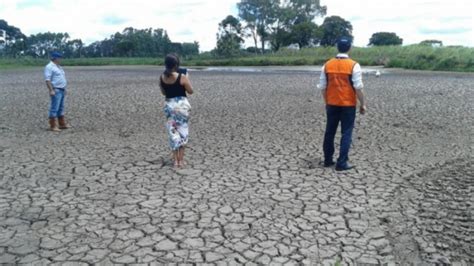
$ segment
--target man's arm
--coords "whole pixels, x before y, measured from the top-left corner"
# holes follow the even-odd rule
[[[325,71],[325,67],[323,65],[321,72],[320,79],[318,87],[321,91],[322,96],[325,103],[326,105],[326,93],[327,83],[327,79]]]
[[[46,81],[46,85],[49,91],[49,94],[52,96],[56,95],[55,94],[54,88],[52,86],[51,81],[47,80]]]
[[[356,91],[357,97],[360,103],[360,112],[361,114],[365,114],[367,108],[365,102],[365,97],[363,89],[356,89]]]
[[[47,87],[50,95],[53,96],[55,95],[55,92],[51,82],[52,74],[52,70],[47,67],[46,66],[44,73],[46,84]]]
[[[360,112],[361,114],[365,114],[367,109],[364,91],[363,92],[364,85],[362,81],[362,72],[361,68],[359,64],[357,64],[354,66],[352,78],[354,88],[356,89],[356,94],[358,99],[360,103]]]

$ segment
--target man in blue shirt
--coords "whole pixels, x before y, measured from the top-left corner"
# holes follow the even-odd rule
[[[44,75],[47,87],[48,88],[51,100],[51,103],[49,111],[49,120],[50,130],[54,132],[59,132],[63,129],[67,129],[71,127],[66,123],[64,116],[65,111],[65,107],[64,103],[66,94],[67,82],[64,70],[60,65],[61,60],[63,55],[58,52],[52,52],[51,55],[51,62],[45,67],[44,71]],[[56,120],[58,120],[58,124],[56,124]]]

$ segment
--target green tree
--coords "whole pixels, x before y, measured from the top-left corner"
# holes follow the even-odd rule
[[[216,53],[220,56],[233,56],[237,55],[240,51],[241,45],[244,41],[242,37],[242,30],[243,32],[242,26],[239,20],[233,16],[229,15],[223,20],[219,24],[219,31],[217,35],[217,42]]]
[[[324,46],[332,46],[336,44],[339,38],[344,36],[348,37],[353,38],[352,33],[352,27],[351,23],[338,16],[329,16],[331,17],[326,17],[321,26],[322,32],[322,38],[320,44]]]
[[[125,39],[117,43],[116,45],[118,56],[123,57],[128,57],[133,56],[134,49],[135,47],[133,42]]]
[[[396,33],[390,32],[378,32],[373,34],[369,41],[369,46],[371,45],[375,46],[394,45],[400,45],[403,43],[403,39],[400,38]]]
[[[8,22],[2,19],[0,19],[0,30],[6,31],[4,32],[6,33],[5,40],[6,42],[13,41],[15,41],[19,39],[26,39],[26,36],[22,33],[20,29],[11,25],[8,24]]]
[[[242,0],[239,4],[238,2],[239,17],[246,22],[246,28],[250,31],[255,43],[255,47],[257,48],[257,35],[260,39],[261,45],[261,50],[263,54],[265,51],[265,44],[269,39],[272,33],[272,25],[278,20],[277,16],[278,10],[280,6],[280,0]]]
[[[30,35],[27,39],[27,54],[31,56],[38,57],[44,57],[42,58],[48,57],[51,51],[63,51],[67,49],[68,43],[70,37],[68,33],[57,33],[47,32],[45,33],[41,33]]]
[[[286,46],[292,44],[291,27],[294,26],[296,13],[290,6],[289,2],[285,2],[283,5],[279,6],[276,12],[276,16],[277,20],[275,22],[272,27],[272,32],[270,36],[270,42],[271,46],[274,51],[278,51],[282,46]]]
[[[167,54],[169,51],[169,46],[171,43],[171,41],[167,33],[164,29],[155,29],[153,32],[153,46],[157,48],[153,56],[158,56]]]
[[[199,54],[199,45],[197,42],[191,43],[180,43],[172,42],[164,29],[155,29],[151,28],[141,29],[136,29],[131,27],[127,27],[122,32],[118,32],[112,35],[108,38],[98,42],[95,42],[82,49],[85,56],[94,57],[161,57],[171,52],[177,53],[184,57],[191,55]]]
[[[100,44],[99,53],[100,57],[111,57],[118,56],[118,55],[115,48],[116,46],[116,39],[115,41],[112,37],[111,39],[107,39],[103,40]]]
[[[36,57],[48,57],[50,52],[54,50],[63,52],[66,57],[116,57],[120,56],[149,57],[161,57],[171,52],[175,52],[184,57],[199,54],[199,45],[197,42],[191,43],[173,43],[164,29],[155,29],[151,28],[141,29],[136,29],[132,27],[125,28],[122,32],[118,32],[103,40],[94,42],[85,46],[81,39],[75,39],[71,40],[68,33],[55,33],[49,32],[34,34],[27,37],[17,28],[8,24],[5,20],[0,20],[0,29],[4,36],[0,40],[0,56],[20,56],[24,54]]]
[[[96,41],[83,48],[83,53],[85,57],[100,57],[100,49],[101,43],[100,41]]]
[[[8,24],[7,21],[0,19],[0,29],[4,35],[0,43],[0,54],[8,56],[12,56],[15,57],[20,55],[24,53],[26,49],[26,39],[27,37],[23,34],[19,28],[13,26]]]
[[[300,49],[306,47],[310,45],[319,43],[322,38],[322,31],[314,22],[310,21],[306,21],[295,25],[291,28],[291,34],[290,38],[293,43],[297,43]]]
[[[320,0],[289,0],[283,2],[281,6],[278,8],[277,15],[278,20],[275,24],[271,38],[271,42],[273,50],[277,50],[282,46],[293,44],[298,44],[300,48],[316,43],[318,43],[321,37],[319,33],[318,27],[313,21],[316,17],[325,15],[326,11],[326,7],[320,5]]]
[[[182,46],[182,56],[186,58],[190,56],[197,55],[199,54],[199,44],[198,42],[195,42],[191,43],[183,43]]]
[[[278,51],[281,47],[291,45],[293,42],[293,36],[292,36],[290,31],[282,27],[276,27],[273,31],[272,36],[271,34],[270,42],[271,46],[274,51]]]
[[[317,17],[326,15],[327,10],[326,6],[321,6],[320,0],[289,0],[282,8],[288,8],[292,14],[291,18],[295,24],[312,21]]]
[[[83,56],[84,46],[82,40],[78,39],[73,39],[75,40],[71,40],[66,43],[66,46],[63,51],[64,52],[64,56],[74,58],[78,58]]]
[[[439,40],[425,40],[421,42],[420,41],[420,45],[423,45],[435,47],[441,47],[443,46],[443,42]]]

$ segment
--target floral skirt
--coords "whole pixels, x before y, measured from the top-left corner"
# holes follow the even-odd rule
[[[188,124],[191,107],[186,97],[178,97],[167,99],[164,110],[167,120],[166,127],[169,139],[170,148],[175,151],[182,147],[188,143],[189,130],[189,126]]]

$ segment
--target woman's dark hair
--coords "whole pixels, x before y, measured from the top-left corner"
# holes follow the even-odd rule
[[[165,69],[164,74],[166,77],[170,77],[171,76],[173,71],[177,69],[179,67],[180,61],[178,56],[174,54],[168,54],[165,58]]]

